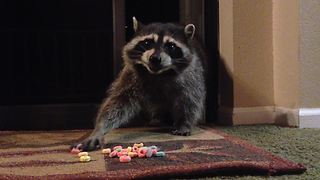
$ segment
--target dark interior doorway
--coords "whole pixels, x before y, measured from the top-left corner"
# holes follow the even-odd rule
[[[0,76],[2,84],[0,96],[0,129],[4,130],[27,129],[63,129],[91,127],[93,118],[96,110],[96,106],[104,96],[105,89],[113,81],[112,56],[112,2],[103,0],[50,0],[46,1],[36,0],[25,1],[13,0],[1,1],[0,9],[1,19],[0,41],[1,47]]]
[[[115,63],[122,63],[113,61],[114,53],[114,43],[118,39],[114,39],[113,6],[113,0],[49,0],[45,1],[37,0],[24,1],[14,0],[0,1],[0,79],[1,83],[0,94],[0,130],[43,130],[92,128],[97,108],[105,95],[105,91],[115,77]],[[152,22],[180,22],[180,6],[181,0],[124,0],[125,7],[115,10],[124,12],[125,31],[126,40],[130,39],[133,33],[132,24],[132,16],[136,16],[140,21],[146,24]],[[217,47],[216,17],[217,9],[216,1],[204,0],[209,7],[205,8],[206,21],[206,42],[212,61],[210,66],[212,71],[211,77],[214,82],[209,90],[213,92],[210,99],[210,111],[212,115],[211,121],[216,113],[217,103],[216,97],[217,81],[216,55]]]

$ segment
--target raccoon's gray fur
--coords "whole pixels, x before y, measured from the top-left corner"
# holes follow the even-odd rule
[[[137,119],[138,115],[142,114],[148,117],[144,119],[159,119],[171,123],[172,127],[172,133],[176,135],[190,135],[192,127],[200,120],[203,121],[205,114],[205,101],[206,97],[205,74],[205,57],[203,52],[196,40],[194,38],[195,26],[191,24],[184,27],[170,23],[155,23],[147,25],[143,25],[134,18],[133,19],[134,28],[136,32],[133,38],[123,49],[123,54],[124,66],[118,77],[112,84],[108,92],[108,96],[102,104],[97,115],[95,128],[91,135],[83,141],[71,146],[87,151],[93,150],[99,147],[103,142],[103,136],[111,130],[119,127]]]

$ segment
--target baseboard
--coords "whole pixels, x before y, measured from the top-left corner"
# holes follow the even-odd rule
[[[297,127],[299,118],[297,109],[286,108],[282,107],[268,106],[261,106],[257,107],[247,107],[233,108],[229,108],[223,107],[219,108],[219,123],[229,125],[244,125],[265,124],[275,124],[285,126]]]
[[[273,106],[265,106],[261,107],[247,107],[233,108],[223,107],[219,108],[219,123],[221,124],[234,125],[242,125],[263,124],[273,124],[275,119],[274,108]]]
[[[299,127],[302,128],[320,128],[320,108],[301,108],[299,111]]]

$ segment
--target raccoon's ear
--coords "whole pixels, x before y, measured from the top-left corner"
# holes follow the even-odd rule
[[[189,24],[185,26],[184,31],[187,38],[192,39],[194,37],[195,31],[195,26],[193,24]]]
[[[134,17],[133,18],[133,28],[135,32],[139,31],[143,26],[144,25],[140,22]]]

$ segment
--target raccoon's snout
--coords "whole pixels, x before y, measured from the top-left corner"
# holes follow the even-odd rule
[[[161,64],[161,56],[159,55],[154,54],[150,56],[149,61],[152,66],[160,66]]]

